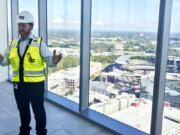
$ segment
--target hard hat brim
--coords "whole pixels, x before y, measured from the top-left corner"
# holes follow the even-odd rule
[[[21,20],[16,20],[16,23],[35,23],[33,22]]]

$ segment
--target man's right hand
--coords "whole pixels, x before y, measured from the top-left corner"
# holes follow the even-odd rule
[[[4,57],[0,52],[0,61],[3,61]]]
[[[62,54],[57,55],[56,52],[56,50],[53,51],[53,56],[52,60],[53,64],[57,64],[59,61],[60,63],[60,61],[62,58]]]

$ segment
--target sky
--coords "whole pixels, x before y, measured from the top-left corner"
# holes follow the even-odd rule
[[[158,23],[159,9],[159,0],[92,0],[92,30],[101,30],[124,31],[138,31],[157,32]],[[48,29],[57,29],[80,30],[80,18],[81,14],[80,12],[81,4],[81,0],[48,0]],[[172,13],[171,26],[171,32],[180,32],[180,0],[174,0],[173,3]],[[20,11],[24,10],[28,10],[32,12],[36,21],[35,27],[37,28],[38,18],[38,13],[37,0],[31,0],[29,1],[25,0],[19,0],[19,5]]]

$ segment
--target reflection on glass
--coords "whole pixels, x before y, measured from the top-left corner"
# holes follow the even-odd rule
[[[165,93],[164,106],[163,123],[163,127],[162,134],[165,135],[176,135],[180,134],[180,88],[180,0],[174,0],[173,3],[172,13],[171,18],[171,31],[169,41],[168,61],[167,62],[166,82]]]
[[[79,75],[80,65],[79,67],[80,61],[80,4],[80,0],[56,0],[52,2],[48,0],[48,45],[51,51],[55,50],[55,49],[63,54],[63,58],[61,62],[54,68],[49,68],[48,71],[48,90],[71,100],[78,103],[79,101]]]
[[[153,90],[155,66],[155,54],[157,38],[157,31],[159,7],[159,0],[141,0],[137,1],[129,0],[122,1],[116,0],[93,0],[92,11],[92,33],[91,46],[90,79],[89,93],[90,95],[89,105],[91,109],[95,110],[115,119],[145,132],[150,133],[151,114]]]

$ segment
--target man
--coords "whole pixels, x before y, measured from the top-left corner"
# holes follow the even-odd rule
[[[30,111],[30,104],[31,104],[34,114],[36,122],[36,131],[37,135],[47,135],[46,122],[46,116],[44,106],[44,92],[45,70],[45,66],[53,66],[57,64],[61,60],[62,56],[60,55],[56,55],[56,51],[55,49],[52,56],[48,48],[41,38],[34,37],[31,32],[32,32],[34,23],[33,17],[30,12],[26,11],[22,11],[17,17],[18,28],[19,38],[17,39],[13,39],[10,46],[4,51],[4,57],[0,52],[0,64],[3,66],[11,65],[13,72],[12,80],[14,87],[14,92],[15,98],[19,112],[21,122],[20,131],[19,135],[30,135],[30,129],[31,131],[30,122],[31,118]]]

